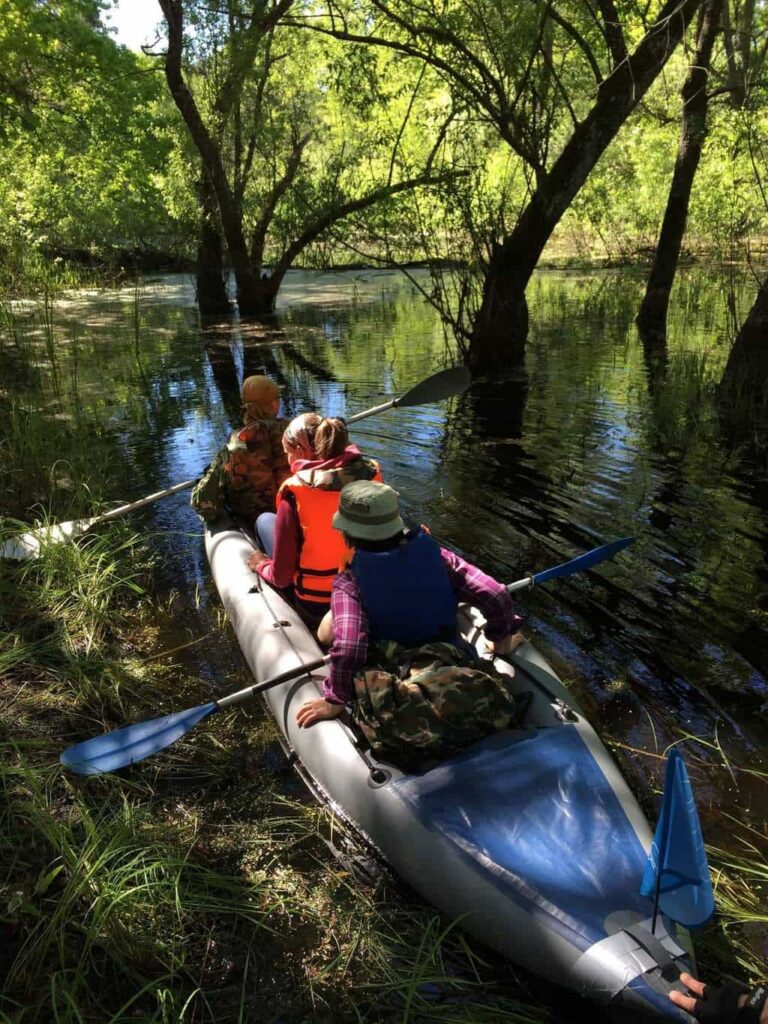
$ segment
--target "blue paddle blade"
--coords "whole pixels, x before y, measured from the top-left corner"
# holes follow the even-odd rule
[[[81,775],[90,775],[113,771],[139,761],[169,746],[218,708],[215,701],[195,708],[124,727],[72,746],[60,755],[60,762],[70,770]]]
[[[560,565],[543,571],[533,576],[533,585],[538,585],[547,581],[585,570],[598,563],[613,556],[634,542],[635,537],[626,537],[591,550],[578,557]]]

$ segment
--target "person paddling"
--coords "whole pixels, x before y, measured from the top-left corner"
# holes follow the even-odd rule
[[[290,473],[289,463],[282,445],[282,437],[288,421],[278,417],[280,402],[279,387],[268,376],[254,375],[245,379],[242,386],[242,427],[234,430],[192,492],[190,504],[206,522],[212,522],[228,511],[253,523],[262,512],[274,509],[277,492]]]
[[[452,552],[440,547],[425,528],[406,530],[400,512],[397,492],[381,482],[361,481],[346,485],[332,522],[354,554],[347,569],[334,579],[330,613],[319,629],[320,641],[331,644],[330,669],[322,698],[305,702],[296,715],[301,728],[340,715],[348,704],[354,703],[354,716],[375,749],[383,753],[402,753],[411,745],[425,753],[441,755],[516,721],[520,709],[490,662],[479,661],[458,636],[456,620],[459,601],[478,607],[487,619],[485,632],[490,651],[508,655],[525,640],[519,630],[523,620],[515,611],[507,588]]]
[[[264,513],[257,519],[257,536],[264,550],[255,552],[248,561],[249,567],[274,586],[281,589],[292,587],[294,603],[310,624],[316,626],[329,607],[332,584],[346,553],[342,536],[331,526],[342,488],[355,480],[381,479],[380,467],[376,461],[363,455],[355,445],[350,444],[346,425],[342,419],[322,417],[315,413],[305,413],[291,421],[284,433],[282,443],[291,468],[291,476],[282,483],[277,496],[277,513]]]

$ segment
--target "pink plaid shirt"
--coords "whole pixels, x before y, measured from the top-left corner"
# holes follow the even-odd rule
[[[355,700],[354,679],[356,673],[364,664],[367,658],[369,625],[356,578],[351,570],[347,569],[335,578],[331,598],[331,608],[333,620],[333,642],[331,648],[329,674],[324,684],[324,698],[332,703],[348,703]],[[498,641],[518,630],[525,619],[515,613],[511,596],[504,586],[452,552],[441,548],[441,553],[453,590],[459,601],[477,606],[487,619],[485,634],[489,640]]]

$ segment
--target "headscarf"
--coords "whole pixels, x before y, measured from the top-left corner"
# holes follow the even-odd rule
[[[314,440],[316,431],[322,419],[317,413],[309,412],[295,417],[288,425],[283,435],[283,441],[293,449],[306,453],[310,459],[314,458]]]
[[[275,401],[280,399],[280,391],[278,385],[265,375],[252,375],[245,379],[242,386],[242,419],[246,425],[254,420],[272,415],[272,407]]]

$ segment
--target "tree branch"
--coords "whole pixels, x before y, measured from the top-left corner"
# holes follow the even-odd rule
[[[602,30],[613,59],[613,66],[616,67],[626,59],[628,55],[621,23],[613,0],[597,0],[602,19]]]
[[[577,44],[584,54],[594,75],[596,81],[599,85],[603,80],[603,75],[592,50],[584,37],[574,26],[555,10],[552,1],[547,6],[547,12],[550,18],[564,30]]]
[[[328,209],[304,230],[300,237],[290,244],[274,268],[272,276],[279,281],[290,267],[297,256],[318,237],[336,222],[352,214],[374,205],[379,202],[396,194],[423,186],[441,184],[454,179],[458,175],[454,174],[433,176],[426,174],[391,185],[381,186],[361,197]]]
[[[475,85],[451,63],[433,52],[411,44],[388,39],[384,37],[354,33],[346,29],[328,28],[298,19],[292,19],[285,22],[293,27],[305,29],[345,41],[390,49],[428,64],[442,73],[446,79],[454,82],[472,98],[477,107],[485,111],[504,139],[521,158],[535,168],[540,166],[536,152],[530,148],[525,139],[521,124],[512,114],[510,107],[506,104],[500,109],[490,101],[488,95]]]
[[[277,205],[279,201],[289,188],[295,178],[301,163],[303,151],[311,137],[308,133],[301,139],[297,141],[287,162],[284,174],[274,186],[263,204],[262,214],[253,231],[252,236],[250,255],[251,264],[257,272],[261,269],[267,233]]]

